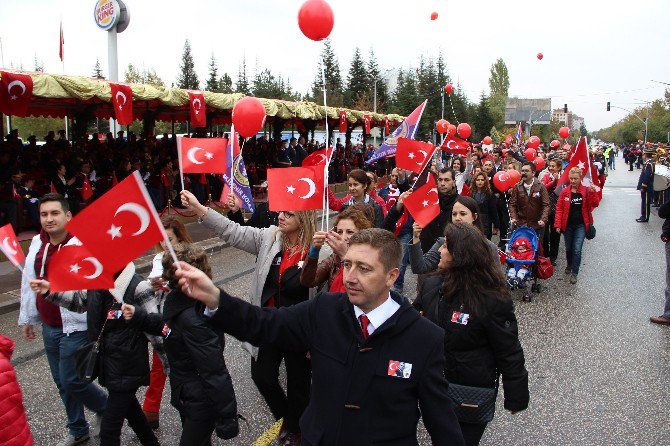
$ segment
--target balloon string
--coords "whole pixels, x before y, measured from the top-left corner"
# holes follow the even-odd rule
[[[448,94],[449,101],[453,116],[454,116],[454,118],[460,126],[460,122],[457,117],[453,106],[453,102],[451,99],[451,94]]]
[[[329,133],[328,126],[328,116],[326,92],[326,85],[324,64],[321,64],[324,102],[325,118],[325,137],[326,163],[324,163],[324,177],[323,200],[323,210],[321,220],[321,231],[326,231],[326,222],[328,214],[329,203],[327,191],[329,178],[328,175],[330,158],[328,154]]]

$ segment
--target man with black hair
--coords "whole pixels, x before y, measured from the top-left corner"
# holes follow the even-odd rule
[[[517,227],[526,225],[534,229],[538,233],[538,237],[541,241],[544,228],[548,221],[550,208],[550,200],[548,192],[545,186],[535,177],[536,167],[532,162],[524,162],[521,168],[521,181],[514,187],[511,190],[509,205],[510,221],[512,225]]]

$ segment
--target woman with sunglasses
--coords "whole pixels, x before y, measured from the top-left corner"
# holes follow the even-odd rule
[[[200,222],[232,246],[257,256],[255,271],[252,275],[249,297],[252,304],[264,307],[287,307],[307,300],[314,291],[300,283],[301,269],[306,257],[316,229],[316,215],[314,211],[279,212],[278,225],[262,229],[240,225],[200,203],[191,192],[184,190],[181,195],[183,205],[197,214]],[[300,438],[299,419],[308,404],[311,379],[311,365],[304,352],[282,350],[273,346],[263,345],[257,348],[248,344],[243,345],[252,355],[251,368],[252,379],[268,405],[275,419],[284,418],[278,444],[286,445],[299,444]],[[283,359],[286,367],[287,389],[286,394],[279,383],[279,368]],[[227,200],[230,208],[236,207],[235,197],[231,194]]]

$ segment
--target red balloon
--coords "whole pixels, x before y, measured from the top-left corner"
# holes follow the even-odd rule
[[[526,149],[524,153],[527,160],[532,162],[536,157],[537,155],[537,153],[535,149],[530,147]]]
[[[545,167],[546,163],[544,159],[540,157],[536,157],[532,162],[536,167],[537,171],[541,171]]]
[[[513,138],[511,135],[507,135],[505,139],[505,143],[508,145],[511,145]]]
[[[552,140],[550,143],[550,147],[552,148],[556,148],[560,147],[560,141],[556,140]]]
[[[298,14],[298,22],[300,29],[305,36],[314,41],[321,41],[329,36],[334,26],[334,15],[331,7],[325,0],[307,0],[301,7]]]
[[[537,56],[538,59],[541,60],[543,59],[543,55],[542,53],[538,53]]]
[[[447,83],[445,87],[445,92],[450,95],[451,94],[453,93],[453,85],[451,83]]]
[[[563,150],[566,151],[570,151],[571,149],[571,145],[569,144],[564,144],[562,147]]]
[[[564,139],[568,138],[570,135],[570,130],[568,127],[564,126],[559,129],[559,136]]]
[[[537,149],[539,146],[541,142],[540,138],[537,136],[531,136],[528,141],[526,146],[532,149]]]
[[[438,17],[438,13],[436,12],[432,12],[430,18],[431,16],[431,20],[435,21]]]
[[[507,173],[510,179],[509,181],[510,187],[512,187],[518,184],[518,183],[521,179],[521,174],[516,170],[508,170]]]
[[[455,135],[457,130],[456,126],[452,124],[448,124],[448,129],[446,135],[447,137]]]
[[[256,135],[262,128],[264,124],[266,116],[265,108],[263,104],[259,99],[250,96],[246,96],[236,103],[232,112],[232,121],[237,132],[243,137],[250,137]]]
[[[493,182],[496,188],[503,192],[507,191],[511,187],[510,182],[510,178],[509,173],[504,171],[500,171],[495,174],[493,178]]]
[[[443,119],[441,119],[437,121],[436,125],[436,129],[438,133],[443,134],[447,132],[448,131],[448,127],[450,124],[447,120]]]
[[[471,128],[469,124],[465,123],[458,124],[457,131],[458,134],[461,138],[466,139],[471,135]]]
[[[491,137],[489,136],[487,136],[483,138],[483,144],[487,145],[491,145],[493,142]]]

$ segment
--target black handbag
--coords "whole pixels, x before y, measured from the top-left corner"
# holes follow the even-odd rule
[[[496,381],[496,386],[492,388],[468,386],[450,383],[448,389],[448,395],[455,404],[455,412],[460,422],[476,424],[485,424],[489,422],[493,419],[495,411],[495,405],[498,389],[498,381]]]
[[[90,383],[98,377],[99,369],[99,360],[98,356],[100,344],[108,318],[106,317],[99,334],[95,342],[89,342],[85,344],[77,349],[74,356],[76,373],[79,379]],[[114,307],[114,302],[105,314],[106,315]]]
[[[591,224],[586,232],[585,238],[588,240],[592,240],[596,235],[596,229],[594,225],[592,224]]]

